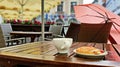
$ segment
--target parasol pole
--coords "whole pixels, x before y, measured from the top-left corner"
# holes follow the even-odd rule
[[[44,23],[44,0],[41,0],[41,15],[42,25],[41,29],[42,27],[41,31],[42,29],[42,41],[44,41],[44,26],[45,28]]]

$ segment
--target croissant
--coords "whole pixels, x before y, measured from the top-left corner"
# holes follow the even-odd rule
[[[91,46],[83,46],[76,49],[77,54],[78,53],[83,54],[95,55],[98,55],[104,52],[101,52],[101,50]]]

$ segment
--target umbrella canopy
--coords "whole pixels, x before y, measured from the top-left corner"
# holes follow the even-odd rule
[[[15,10],[21,10],[23,7],[23,11],[36,11],[40,12],[41,10],[41,0],[4,0],[0,1],[0,9],[4,9]],[[59,0],[44,0],[45,5],[44,6],[44,11],[48,11],[52,8],[59,4],[60,4],[61,1]]]
[[[6,13],[8,15],[9,13],[12,17],[12,14],[14,16],[15,15],[19,16],[17,15],[21,15],[19,14],[17,13],[21,13],[22,17],[23,15],[25,18],[26,14],[28,16],[29,15],[33,17],[40,15],[41,15],[41,8],[42,10],[41,3],[43,1],[39,0],[0,0],[0,11],[1,9],[3,14],[2,15],[4,14],[5,17]],[[53,8],[59,4],[60,4],[61,1],[59,0],[44,0],[44,12],[49,12],[50,9]],[[23,17],[21,18],[24,19]],[[5,18],[7,18],[6,16]],[[33,16],[34,15],[36,16]]]
[[[78,20],[82,23],[97,23],[95,24],[100,23],[102,23],[113,22],[113,23],[110,33],[110,39],[111,43],[115,43],[120,44],[120,17],[117,15],[111,12],[102,6],[97,4],[86,4],[82,5],[78,5],[74,7],[75,11],[75,16],[77,19]]]
[[[5,19],[21,19],[21,16],[23,16],[23,20],[27,20],[25,19],[29,20],[33,20],[32,19],[40,14],[39,12],[34,12],[34,13],[30,11],[26,11],[21,14],[20,12],[12,10],[2,10],[0,13]]]

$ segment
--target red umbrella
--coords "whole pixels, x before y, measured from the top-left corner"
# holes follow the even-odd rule
[[[110,22],[108,21],[113,22],[112,29],[111,27],[110,35],[109,39],[111,43],[115,43],[120,44],[120,17],[117,15],[111,12],[102,6],[97,4],[85,4],[81,5],[78,5],[74,7],[75,11],[75,16],[79,22],[80,21],[82,23],[101,23]]]

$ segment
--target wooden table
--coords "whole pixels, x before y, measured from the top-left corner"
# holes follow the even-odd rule
[[[11,35],[15,37],[31,37],[31,42],[34,42],[35,38],[41,36],[42,34],[42,32],[30,32],[18,31],[13,31],[15,32],[10,32]],[[44,32],[45,36],[51,36],[52,34],[52,32]]]
[[[82,46],[92,46],[95,44],[93,43],[78,43],[80,42],[73,43],[68,54],[57,54],[57,49],[52,45],[55,43],[51,42],[32,42],[34,43],[29,43],[21,45],[14,46],[2,48],[0,48],[0,65],[6,67],[12,67],[18,65],[18,66],[21,65],[26,65],[32,67],[114,67],[118,66],[119,67],[120,65],[120,56],[117,54],[120,54],[115,52],[120,49],[120,45],[114,44],[108,44],[105,46],[104,44],[100,44],[96,43],[95,47],[100,48],[98,49],[103,49],[103,45],[104,45],[104,49],[105,47],[108,52],[108,55],[105,56],[105,59],[89,59],[78,57],[77,58],[73,52],[74,49],[79,47]],[[114,47],[116,47],[116,49],[116,50],[113,49],[115,49]],[[117,48],[116,46],[118,46]]]

